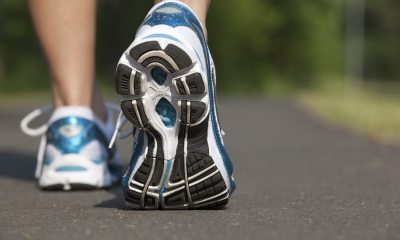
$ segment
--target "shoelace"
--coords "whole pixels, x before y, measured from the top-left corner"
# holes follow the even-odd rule
[[[29,127],[29,123],[35,119],[42,114],[53,110],[53,108],[50,104],[41,108],[36,109],[29,113],[21,120],[20,125],[21,130],[26,134],[33,137],[41,136],[41,138],[37,155],[37,163],[35,173],[35,177],[39,179],[42,170],[44,157],[45,153],[45,149],[47,141],[46,133],[48,129],[48,125],[47,123],[37,128],[33,128]],[[112,148],[116,140],[117,135],[121,139],[125,138],[133,134],[133,129],[130,130],[123,133],[120,131],[127,121],[121,110],[119,106],[115,104],[107,102],[106,105],[107,108],[119,113],[114,132],[108,147]]]

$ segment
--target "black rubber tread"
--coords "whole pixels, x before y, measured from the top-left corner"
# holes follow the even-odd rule
[[[187,76],[186,77],[186,82],[190,91],[190,94],[203,94],[205,91],[205,86],[202,78],[200,73],[194,73]]]
[[[130,93],[130,78],[132,70],[130,67],[123,64],[119,64],[117,67],[116,74],[116,82],[115,80],[116,86],[116,90],[118,94],[125,95],[129,95]]]
[[[155,157],[163,159],[164,156],[162,144],[162,138],[161,136],[155,129],[150,126],[149,125],[146,129],[146,133],[148,140],[148,146],[147,156],[150,157]],[[156,156],[153,156],[153,150],[155,146],[155,145],[157,141],[157,149]],[[154,137],[157,140],[155,141],[154,142]]]
[[[153,151],[155,146],[155,142],[153,136],[147,132],[145,132],[146,136],[147,136],[148,144],[148,148],[146,157],[148,158],[152,158],[154,157],[153,155]]]
[[[188,129],[187,144],[187,151],[189,152],[193,152],[200,153],[205,155],[209,155],[209,150],[207,137],[208,135],[208,116],[203,122],[196,126],[193,126]]]
[[[153,130],[154,134],[150,134],[148,128],[146,134],[148,141],[148,147],[147,154],[145,160],[138,170],[139,171],[142,166],[146,164],[149,168],[147,172],[143,174],[146,174],[146,180],[147,182],[147,177],[149,177],[150,173],[152,167],[153,159],[156,158],[154,170],[150,183],[157,184],[161,178],[163,166],[163,158],[161,138],[157,132]],[[153,156],[153,150],[155,147],[156,142],[154,138],[154,135],[158,135],[156,136],[157,142],[157,153],[160,153],[161,156]],[[142,182],[140,183],[144,183],[146,182]]]
[[[198,122],[203,115],[206,109],[206,104],[202,102],[195,101],[191,101],[190,104],[190,124],[193,124]],[[187,101],[183,100],[181,103],[181,111],[182,113],[181,118],[181,122],[188,124],[187,119]]]
[[[141,82],[140,77],[141,79],[142,74],[138,72],[136,72],[134,78],[134,93],[135,95],[139,95],[140,94]]]
[[[145,199],[145,208],[154,209],[156,207],[155,198],[150,196],[146,196]]]
[[[129,202],[132,206],[130,207],[137,206],[134,208],[140,208],[141,194],[133,191],[128,190],[125,194],[125,201]]]
[[[191,199],[194,202],[202,200],[209,198],[226,191],[227,187],[222,176],[219,171],[210,177],[199,183],[189,188]],[[200,172],[209,167],[214,163],[213,159],[209,156],[204,154],[196,153],[189,153],[187,156],[187,171],[188,177]],[[189,182],[190,183],[207,176],[219,169],[215,166],[210,169],[194,179]],[[227,196],[228,193],[222,195],[215,199],[210,200],[211,205],[212,204],[219,199],[222,199]],[[204,208],[204,203],[203,205],[199,204]],[[209,205],[205,203],[206,207]],[[196,208],[195,204],[193,207]]]
[[[183,155],[178,155],[180,156],[175,157],[173,168],[171,173],[170,180],[173,183],[178,182],[184,179],[183,161]]]
[[[148,41],[150,42],[145,42],[140,44],[136,46],[130,50],[129,55],[136,60],[138,60],[139,59],[141,55],[150,51],[161,50],[161,48],[157,41]]]
[[[192,201],[196,201],[208,198],[216,195],[226,190],[226,185],[220,173],[218,173],[213,176],[194,186],[190,187],[190,192]]]
[[[162,139],[159,133],[150,127],[146,131],[148,142],[148,148],[147,155],[145,159],[134,175],[132,179],[146,186],[149,177],[150,179],[149,185],[157,186],[160,182],[162,177],[163,172],[164,162],[162,143]],[[146,195],[143,204],[145,209],[153,209],[157,207],[155,198],[150,196]],[[134,205],[140,204],[137,206],[142,209],[141,200],[142,195],[147,193],[147,188],[142,188],[143,192],[144,193],[140,194],[139,203],[128,201],[131,200],[126,198],[124,199]],[[153,156],[153,150],[157,143],[157,152],[156,156]],[[155,157],[155,165],[153,168],[153,161]],[[152,175],[151,172],[152,168],[154,169]],[[127,192],[133,192],[128,189]],[[156,139],[158,141],[153,141]]]
[[[192,124],[198,122],[205,111],[206,109],[206,104],[202,102],[192,101],[191,100],[190,115],[190,123]]]
[[[48,191],[58,191],[63,190],[63,186],[65,185],[62,184],[53,184],[55,185],[44,186],[46,187],[41,187],[40,186],[41,190]]]
[[[188,177],[189,177],[195,174],[212,165],[214,162],[210,156],[198,153],[189,153],[187,156],[187,171]]]
[[[190,197],[193,204],[189,206],[189,200],[187,196],[187,190],[185,189],[164,198],[164,207],[167,209],[176,209],[181,208],[186,205],[187,208],[196,209],[201,208],[199,209],[221,207],[227,204],[229,194],[227,190],[227,187],[220,172],[213,173],[219,169],[215,166],[214,166],[195,178],[190,180],[188,184],[192,183],[207,176],[211,175],[211,177],[207,178],[193,186],[189,187]],[[208,155],[196,153],[189,153],[187,156],[187,170],[188,178],[200,172],[214,164],[213,159]],[[176,157],[174,167],[183,165],[183,161],[184,156],[182,155]],[[208,201],[206,200],[210,198],[216,195],[221,195]],[[195,203],[199,201],[204,201],[197,204]],[[176,164],[177,162],[182,164]]]
[[[154,172],[151,180],[150,185],[155,186],[156,186],[161,183],[160,182],[163,174],[164,160],[163,158],[157,157],[155,163]]]
[[[175,158],[173,167],[171,172],[170,179],[171,182],[177,182],[184,179],[184,165],[183,161],[184,153],[184,144],[186,132],[186,125],[182,122],[180,122],[179,130],[178,135],[178,145]],[[186,101],[183,101],[182,104],[181,119],[185,118],[186,106]]]
[[[187,123],[187,102],[186,100],[182,100],[181,103],[181,114],[180,118],[181,124],[182,122],[185,126]],[[182,130],[181,128],[180,130]]]
[[[141,183],[145,185],[147,181],[150,176],[153,160],[152,158],[146,157],[144,161],[140,167],[138,169],[133,177],[133,181],[134,180]],[[141,201],[143,193],[144,194],[146,194],[147,190],[147,188],[145,189],[138,186],[133,185],[130,185],[140,190],[143,190],[141,194],[130,190],[128,189],[125,195],[125,200],[130,203],[130,206],[136,209],[141,209],[142,207]],[[144,202],[143,204],[144,208],[152,209],[156,208],[156,203],[155,198],[147,195],[144,198]]]
[[[147,133],[146,132],[148,139],[150,139],[149,149],[148,147],[147,157],[156,158],[154,169],[154,170],[151,181],[150,180],[150,185],[157,186],[160,182],[162,177],[164,165],[164,158],[163,147],[162,138],[160,134],[150,126],[149,126],[147,130],[153,134]],[[156,156],[153,156],[153,150],[155,146],[156,142],[157,144],[157,149]],[[155,137],[156,141],[153,141]]]
[[[132,101],[128,100],[124,101],[122,101],[120,105],[121,107],[121,109],[125,117],[134,125],[138,127],[140,127],[140,124],[136,115],[134,108],[132,104]]]
[[[136,172],[133,177],[134,180],[140,183],[145,184],[150,174],[152,166],[153,160],[152,158],[148,157],[146,157],[141,165]]]
[[[140,115],[142,123],[144,128],[147,128],[149,126],[148,123],[148,119],[144,110],[143,104],[142,101],[144,100],[140,99],[136,101],[138,102],[137,103],[138,111]]]
[[[226,197],[226,195],[225,195],[222,197],[217,199],[225,198],[225,199],[217,201],[214,201],[210,203],[204,204],[199,204],[194,206],[194,209],[206,209],[210,210],[211,209],[215,210],[224,209],[225,207],[228,203],[229,199],[224,197]]]
[[[99,188],[99,187],[87,184],[76,183],[72,183],[71,185],[70,183],[70,189],[68,190],[64,190],[64,184],[56,184],[43,187],[39,187],[42,189],[40,190],[49,191],[71,191],[90,190],[94,190]]]
[[[183,50],[175,45],[170,44],[164,49],[165,53],[171,57],[179,68],[180,69],[182,69],[191,65],[192,63],[191,59],[187,53]]]
[[[180,95],[185,95],[186,93],[185,89],[181,80],[182,79],[177,79],[176,82],[177,87]]]
[[[179,191],[169,196],[164,198],[165,206],[168,208],[180,207],[188,202],[186,191],[185,189],[181,191]]]
[[[171,73],[175,72],[175,70],[171,64],[169,62],[162,58],[157,56],[153,56],[144,60],[141,64],[145,67],[146,67],[150,64],[156,62],[162,65]]]
[[[129,183],[130,186],[139,190],[143,190],[143,187],[136,185],[132,183]]]

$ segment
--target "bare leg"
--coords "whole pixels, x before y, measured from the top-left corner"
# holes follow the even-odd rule
[[[101,119],[105,120],[106,116],[106,112],[103,100],[95,82],[95,56],[94,56],[95,44],[96,0],[29,0],[30,8],[33,21],[40,41],[47,59],[52,79],[53,101],[55,106],[90,106]]]
[[[182,0],[180,1],[188,5],[196,14],[199,18],[203,26],[206,28],[206,18],[208,10],[209,5],[211,1],[212,0]],[[158,3],[164,1],[162,0],[155,0],[155,3]]]

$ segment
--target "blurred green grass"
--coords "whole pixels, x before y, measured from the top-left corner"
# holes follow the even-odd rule
[[[305,106],[327,121],[331,123],[355,130],[357,132],[370,137],[379,141],[400,144],[400,88],[399,84],[384,84],[368,83],[360,89],[349,87],[342,81],[331,81],[330,83],[319,87],[299,92],[297,99]]]

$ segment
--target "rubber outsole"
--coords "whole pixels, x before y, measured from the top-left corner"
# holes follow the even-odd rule
[[[126,56],[129,63],[119,63],[116,72],[116,90],[121,97],[121,109],[126,118],[136,127],[144,130],[148,146],[146,155],[140,166],[129,177],[128,185],[124,194],[127,207],[135,209],[188,209],[219,208],[227,204],[229,196],[229,191],[221,174],[209,152],[207,137],[208,131],[208,117],[209,111],[208,94],[206,90],[206,80],[202,76],[201,72],[194,67],[197,63],[179,46],[169,42],[163,49],[158,41],[147,41],[134,46]],[[155,112],[154,105],[167,95],[176,111],[175,134],[166,135],[167,127],[161,125]],[[150,73],[155,66],[160,67],[166,71],[168,76],[163,86],[157,87]],[[172,147],[174,156],[166,158],[167,152]]]
[[[98,187],[91,185],[87,184],[82,184],[76,183],[72,184],[69,184],[67,190],[64,184],[57,184],[46,186],[39,187],[42,189],[40,190],[49,191],[66,191],[64,190],[71,191],[88,190],[92,190],[99,189]]]

